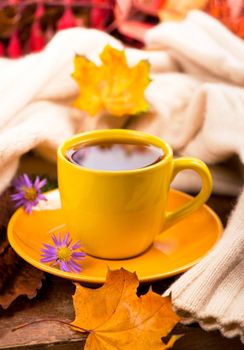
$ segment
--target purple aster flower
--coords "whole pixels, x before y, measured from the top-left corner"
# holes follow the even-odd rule
[[[82,268],[80,260],[84,259],[86,255],[83,251],[80,250],[81,246],[79,241],[73,243],[69,233],[67,232],[62,239],[60,233],[58,236],[52,235],[52,239],[54,244],[54,246],[47,244],[43,244],[44,248],[41,249],[42,254],[41,255],[41,262],[45,263],[49,263],[53,266],[59,266],[62,271],[69,272],[73,272],[77,273],[81,272]]]
[[[26,212],[26,213],[31,214],[32,212],[32,208],[36,206],[39,202],[41,200],[47,200],[47,199],[41,192],[42,187],[46,185],[47,184],[47,180],[46,179],[40,180],[41,179],[37,176],[33,182],[31,180],[28,176],[27,174],[23,174],[16,179],[14,180],[13,184],[16,190],[15,194],[11,195],[11,199],[15,202],[16,202],[16,207],[20,207],[23,206],[23,207]]]

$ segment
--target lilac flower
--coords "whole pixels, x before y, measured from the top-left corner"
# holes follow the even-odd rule
[[[41,255],[41,262],[46,263],[51,263],[51,266],[55,266],[59,265],[60,269],[66,272],[74,272],[78,273],[82,271],[82,267],[79,260],[83,260],[87,254],[80,250],[81,245],[79,241],[72,243],[72,239],[70,237],[70,233],[66,232],[63,239],[60,233],[57,238],[55,235],[52,235],[52,239],[54,243],[54,246],[47,244],[43,244],[44,248],[41,249],[42,254]]]
[[[27,174],[24,174],[20,176],[15,180],[14,180],[13,184],[16,190],[15,194],[11,195],[11,199],[15,202],[16,202],[16,207],[20,207],[23,206],[23,207],[26,212],[26,213],[31,214],[32,212],[32,208],[38,204],[40,200],[47,200],[47,199],[41,192],[42,187],[46,185],[47,181],[46,179],[40,180],[41,179],[37,176],[33,182],[31,180],[28,176]]]

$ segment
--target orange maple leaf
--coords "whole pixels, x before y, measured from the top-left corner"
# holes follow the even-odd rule
[[[83,56],[76,55],[74,59],[74,72],[72,75],[80,87],[80,93],[73,105],[78,108],[87,112],[92,116],[105,109],[109,113],[114,116],[132,115],[147,111],[149,107],[144,95],[145,89],[150,82],[149,75],[149,63],[146,61],[140,61],[134,67],[129,67],[126,60],[125,52],[115,49],[107,44],[100,56],[102,65],[98,66],[94,63]]]
[[[190,10],[197,9],[203,9],[207,6],[208,2],[208,0],[177,0],[179,1],[171,0],[166,0],[166,2],[162,10],[160,11],[159,12],[159,16],[162,20],[167,21],[173,21],[182,20]]]
[[[167,344],[162,343],[161,338],[167,336],[174,326],[179,322],[180,318],[173,312],[171,302],[169,297],[163,297],[151,291],[139,298],[136,293],[139,282],[135,273],[131,273],[123,269],[108,272],[105,284],[100,288],[93,290],[76,284],[76,291],[73,297],[74,306],[76,314],[76,318],[71,325],[78,331],[78,327],[88,331],[89,334],[85,346],[85,350],[111,350],[118,349],[129,350],[133,349],[148,350],[163,350],[172,347],[177,337],[172,336]]]

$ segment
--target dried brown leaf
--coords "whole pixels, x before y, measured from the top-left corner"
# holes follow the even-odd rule
[[[86,350],[104,350],[121,349],[128,350],[135,349],[146,350],[150,349],[159,350],[163,350],[171,348],[178,337],[171,337],[166,344],[162,342],[161,338],[167,336],[180,319],[172,309],[171,301],[169,297],[163,297],[155,293],[151,290],[145,295],[138,297],[136,293],[139,282],[136,275],[123,269],[113,271],[109,271],[104,286],[95,290],[87,288],[76,284],[76,291],[73,298],[76,317],[72,325],[75,329],[89,332],[85,347]]]
[[[10,218],[14,211],[14,207],[12,202],[10,196],[12,190],[9,187],[0,197],[0,255],[4,250],[9,244],[8,245],[7,234],[7,225]]]
[[[7,248],[0,256],[0,294],[5,288],[5,286],[12,277],[18,268],[18,265],[20,261],[20,258],[16,255],[12,249],[13,248]]]
[[[41,288],[42,284],[42,279],[44,279],[44,273],[25,262],[17,256],[11,248],[10,248],[0,255],[0,305],[4,309],[8,308],[15,299],[22,295],[24,295],[31,299],[36,296],[37,290]]]

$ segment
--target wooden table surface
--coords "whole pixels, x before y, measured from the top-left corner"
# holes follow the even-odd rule
[[[0,310],[0,349],[31,350],[37,349],[70,350],[80,350],[84,348],[85,338],[80,333],[72,331],[68,326],[63,325],[53,322],[47,322],[37,323],[14,332],[11,331],[15,327],[25,323],[41,319],[57,319],[69,322],[74,319],[74,313],[72,305],[72,295],[74,292],[74,285],[69,281],[46,274],[46,280],[44,281],[42,289],[38,292],[38,296],[32,300],[22,297],[18,298],[8,310]],[[173,347],[174,350],[239,350],[244,349],[244,345],[237,339],[227,339],[221,336],[220,332],[205,332],[196,324],[191,326],[177,326],[174,332],[186,334]],[[212,196],[208,203],[220,216],[224,224],[225,224],[230,211],[235,203],[235,199],[231,197],[216,196]],[[152,284],[154,292],[162,293],[178,276]],[[150,287],[147,285],[141,285],[138,292],[144,292]]]

